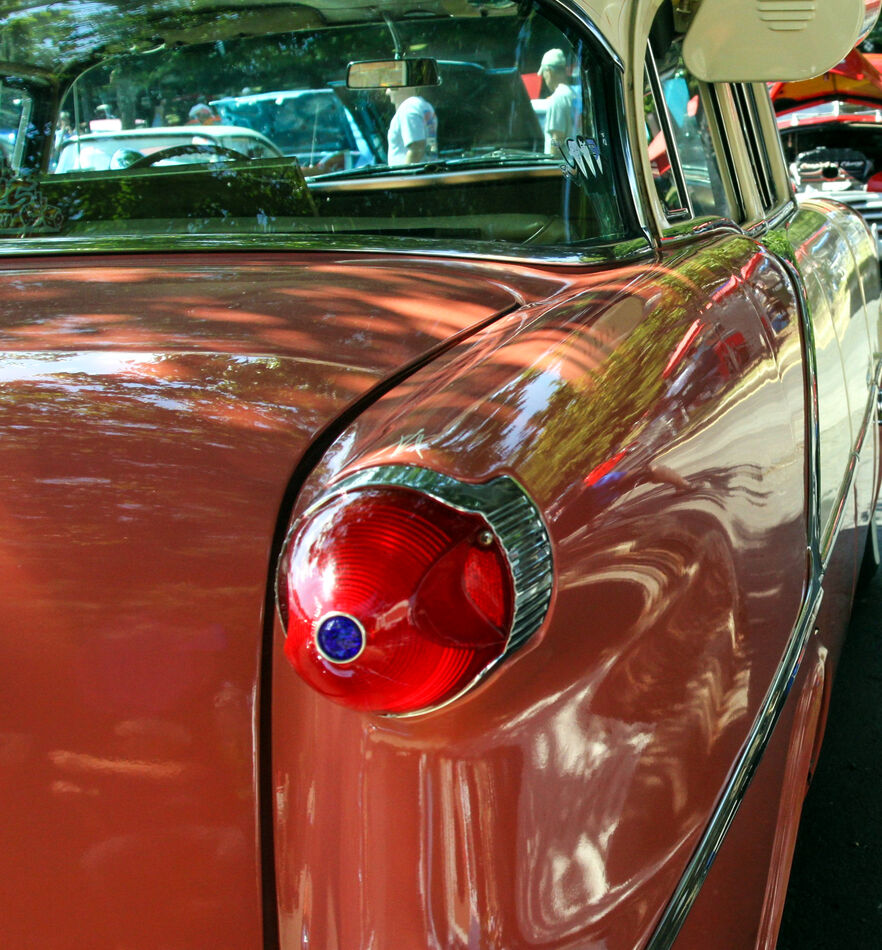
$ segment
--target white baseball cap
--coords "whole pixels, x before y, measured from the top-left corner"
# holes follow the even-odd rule
[[[539,69],[540,72],[546,68],[555,69],[566,69],[566,57],[561,49],[556,48],[547,51],[542,58]]]

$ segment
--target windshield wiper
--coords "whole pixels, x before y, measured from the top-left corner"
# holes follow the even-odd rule
[[[311,180],[320,182],[360,177],[416,175],[428,175],[460,170],[466,168],[486,168],[517,167],[527,165],[542,165],[558,163],[553,156],[540,152],[512,149],[499,149],[494,151],[475,155],[436,159],[432,159],[426,162],[409,165],[391,166],[381,164],[341,170],[311,177]]]
[[[424,164],[420,169],[424,173],[436,173],[440,171],[457,170],[465,167],[472,168],[488,168],[546,164],[550,161],[554,161],[554,157],[544,153],[526,150],[510,149],[498,149],[490,152],[444,159],[436,159]]]
[[[312,183],[363,177],[369,177],[408,174],[412,174],[415,166],[389,166],[385,164],[374,164],[332,171],[308,176],[307,180]]]

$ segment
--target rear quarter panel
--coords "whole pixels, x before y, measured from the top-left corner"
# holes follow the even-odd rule
[[[873,393],[876,385],[880,353],[879,332],[879,274],[873,239],[858,216],[845,206],[820,199],[804,200],[788,228],[788,238],[792,247],[794,261],[802,277],[808,323],[813,337],[818,410],[819,480],[819,509],[822,552],[827,555],[838,530],[854,531],[856,518],[864,531],[876,494],[875,464],[877,440],[871,437],[864,446],[869,414],[874,411]],[[854,465],[857,456],[862,464]]]
[[[273,755],[277,873],[283,946],[366,947],[582,947],[588,940],[629,949],[647,940],[698,841],[749,731],[796,622],[806,587],[805,379],[795,293],[778,261],[753,242],[731,234],[680,250],[659,266],[602,274],[508,317],[380,401],[339,440],[306,485],[298,507],[344,471],[383,462],[431,465],[468,481],[508,472],[524,485],[543,511],[551,536],[558,577],[549,616],[532,641],[463,701],[422,717],[404,720],[364,716],[333,706],[304,687],[282,659],[280,629],[274,642]]]

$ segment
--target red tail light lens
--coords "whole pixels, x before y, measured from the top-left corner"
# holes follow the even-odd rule
[[[287,629],[286,656],[304,679],[324,695],[356,709],[402,714],[435,706],[460,693],[505,652],[512,626],[515,596],[510,564],[497,538],[482,515],[458,509],[407,487],[364,487],[329,498],[294,529],[283,564],[282,599]]]

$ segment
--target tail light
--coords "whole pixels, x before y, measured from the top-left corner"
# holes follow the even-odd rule
[[[552,585],[551,553],[547,534],[535,506],[516,482],[506,476],[481,485],[469,485],[431,471],[407,466],[386,466],[359,472],[318,500],[291,528],[280,563],[278,590],[280,612],[286,630],[285,655],[305,681],[324,695],[353,708],[393,714],[407,714],[438,707],[460,695],[536,631],[547,609]]]

